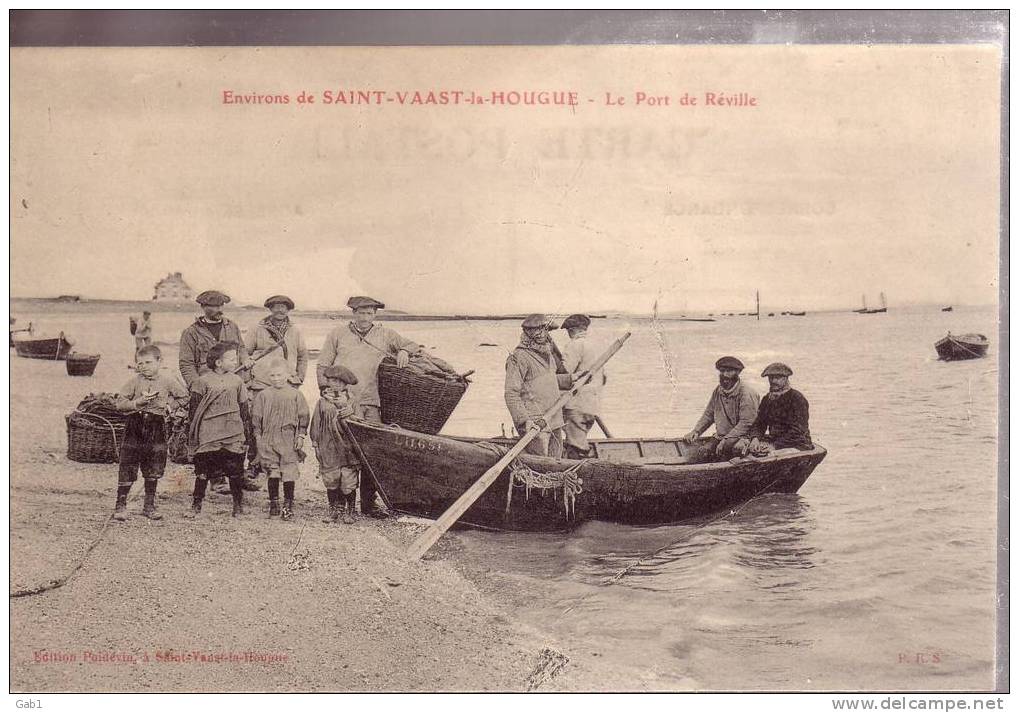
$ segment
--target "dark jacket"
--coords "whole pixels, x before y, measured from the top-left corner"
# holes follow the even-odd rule
[[[247,359],[247,351],[237,324],[226,318],[222,317],[222,326],[218,340],[213,334],[204,319],[200,317],[182,332],[180,340],[179,355],[179,369],[185,382],[190,389],[199,376],[211,371],[206,362],[206,358],[210,349],[219,341],[232,341],[239,344],[238,356],[241,363]]]
[[[803,393],[791,388],[777,397],[768,392],[761,401],[756,420],[751,429],[751,436],[758,438],[767,436],[776,448],[797,448],[801,450],[809,450],[813,448],[809,428],[809,404]]]

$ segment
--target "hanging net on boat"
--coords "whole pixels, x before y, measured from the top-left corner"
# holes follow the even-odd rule
[[[562,489],[562,498],[565,512],[567,519],[572,519],[575,514],[575,497],[582,492],[583,479],[579,477],[579,470],[584,464],[583,460],[563,471],[551,472],[538,472],[516,459],[510,466],[510,485],[507,497],[507,512],[511,503],[513,488],[523,488],[525,492],[525,499],[529,499],[532,490],[538,490],[544,495],[546,491],[552,490],[554,496],[558,498],[557,490]]]

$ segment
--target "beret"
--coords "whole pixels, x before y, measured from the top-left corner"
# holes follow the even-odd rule
[[[737,358],[730,356],[724,356],[717,360],[714,367],[719,370],[726,369],[731,369],[742,370],[745,368],[743,363]]]
[[[767,366],[763,371],[761,375],[763,378],[770,375],[789,376],[793,374],[792,370],[786,365],[778,361]]]
[[[276,304],[285,304],[289,310],[294,310],[295,305],[292,299],[284,295],[275,295],[268,298],[264,303],[264,307],[269,308]]]
[[[566,329],[577,328],[586,328],[590,325],[591,321],[589,317],[583,314],[572,314],[565,319],[562,324],[562,328]]]
[[[347,304],[348,307],[355,310],[361,307],[374,307],[378,309],[384,309],[385,305],[377,300],[366,296],[353,296],[348,299]]]
[[[328,378],[340,380],[350,385],[355,385],[359,382],[356,376],[350,369],[341,365],[332,365],[324,369],[324,376]]]
[[[547,329],[556,329],[550,318],[543,314],[536,313],[528,315],[523,321],[521,325],[524,329],[545,327]]]
[[[199,294],[196,298],[196,302],[201,305],[206,305],[221,306],[231,301],[229,296],[217,290],[208,290]]]

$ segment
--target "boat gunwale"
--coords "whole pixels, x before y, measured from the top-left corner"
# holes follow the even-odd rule
[[[605,458],[576,459],[556,458],[525,453],[520,454],[541,463],[581,463],[589,460],[619,466],[676,470],[681,472],[690,471],[719,470],[736,467],[749,463],[775,463],[780,461],[798,459],[813,456],[825,456],[828,450],[815,441],[813,449],[802,451],[798,450],[791,452],[787,449],[781,449],[782,452],[774,452],[762,457],[751,456],[739,457],[722,461],[708,461],[693,463],[670,463],[642,460],[613,460]],[[502,440],[502,436],[488,437],[456,436],[444,434],[428,434],[409,430],[393,424],[381,424],[351,417],[349,420],[376,430],[410,435],[414,437],[434,438],[469,445],[478,445],[482,443],[492,443]],[[593,443],[631,443],[644,441],[669,442],[682,442],[681,438],[614,438],[610,439],[589,439]]]

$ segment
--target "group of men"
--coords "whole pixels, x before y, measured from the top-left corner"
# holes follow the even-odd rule
[[[524,319],[519,343],[507,358],[504,397],[515,428],[521,436],[536,425],[539,431],[526,450],[533,454],[578,459],[590,456],[589,434],[600,414],[601,391],[606,382],[604,371],[594,374],[589,384],[560,408],[552,409],[565,390],[590,371],[597,358],[586,338],[592,320],[584,314],[572,314],[561,323],[570,338],[560,351],[549,332],[560,327],[546,315],[533,314]],[[701,418],[683,440],[693,443],[713,424],[716,430],[706,455],[724,460],[736,456],[761,455],[778,448],[811,449],[807,400],[788,384],[792,369],[781,363],[770,364],[762,374],[770,380],[770,391],[763,400],[739,377],[745,365],[734,357],[725,356],[715,363],[720,379]],[[275,295],[264,301],[270,313],[257,324],[248,347],[237,324],[223,315],[223,308],[231,299],[219,290],[208,290],[196,297],[204,313],[180,334],[179,371],[189,389],[208,370],[207,355],[215,344],[229,341],[238,344],[239,368],[252,398],[270,385],[265,366],[281,359],[287,366],[289,382],[298,388],[306,378],[310,353],[302,333],[289,317],[296,304],[287,295]],[[386,305],[370,297],[356,296],[347,300],[353,319],[329,332],[318,358],[316,377],[320,390],[325,387],[325,371],[332,366],[346,367],[356,378],[353,396],[357,415],[368,421],[382,422],[377,377],[378,366],[387,355],[395,358],[398,367],[405,367],[422,346],[375,322],[377,311]],[[386,515],[371,478],[360,478],[361,512],[378,518]],[[249,470],[244,487],[257,491],[258,450],[250,443],[248,453]],[[145,338],[151,331],[146,318]],[[275,359],[264,359],[273,352]]]
[[[532,314],[523,321],[520,342],[506,361],[505,400],[517,431],[522,436],[536,424],[541,430],[527,447],[527,452],[555,457],[584,458],[591,452],[587,437],[600,412],[601,389],[606,382],[604,372],[596,374],[588,386],[570,399],[562,409],[553,409],[562,392],[588,371],[597,359],[586,340],[590,319],[582,314],[570,315],[561,325],[569,334],[569,341],[560,354],[549,332],[559,327],[546,315]],[[792,371],[787,365],[776,362],[766,367],[761,375],[769,379],[770,391],[763,399],[739,377],[745,365],[736,357],[724,356],[715,363],[720,379],[702,416],[683,440],[691,444],[697,443],[697,458],[726,460],[734,457],[763,456],[775,450],[789,448],[808,450],[813,448],[809,430],[809,407],[806,397],[788,384]],[[708,443],[699,443],[700,437],[713,424],[716,432]]]
[[[288,382],[299,387],[306,378],[309,354],[303,335],[289,317],[296,304],[286,295],[273,295],[263,305],[271,311],[255,328],[250,349],[246,346],[237,324],[223,315],[223,306],[231,301],[228,295],[216,290],[202,292],[196,299],[204,312],[180,335],[179,370],[189,388],[200,376],[208,371],[207,358],[210,349],[219,342],[237,343],[241,371],[251,375],[246,377],[248,391],[252,398],[268,386],[267,364],[278,360],[262,359],[271,353],[285,362],[289,373]],[[353,320],[335,328],[328,334],[318,359],[316,377],[320,390],[325,387],[326,371],[331,366],[344,366],[356,377],[356,386],[351,386],[358,415],[365,420],[381,422],[381,411],[377,380],[377,367],[386,356],[393,356],[401,369],[409,363],[410,355],[420,350],[420,346],[389,328],[374,322],[378,310],[386,306],[371,297],[358,296],[349,298],[347,305],[352,311]],[[362,477],[360,484],[361,512],[374,517],[386,517],[372,478]],[[256,490],[260,487],[254,479],[259,467],[257,449],[250,443],[248,453],[249,473],[245,481],[245,489]]]

